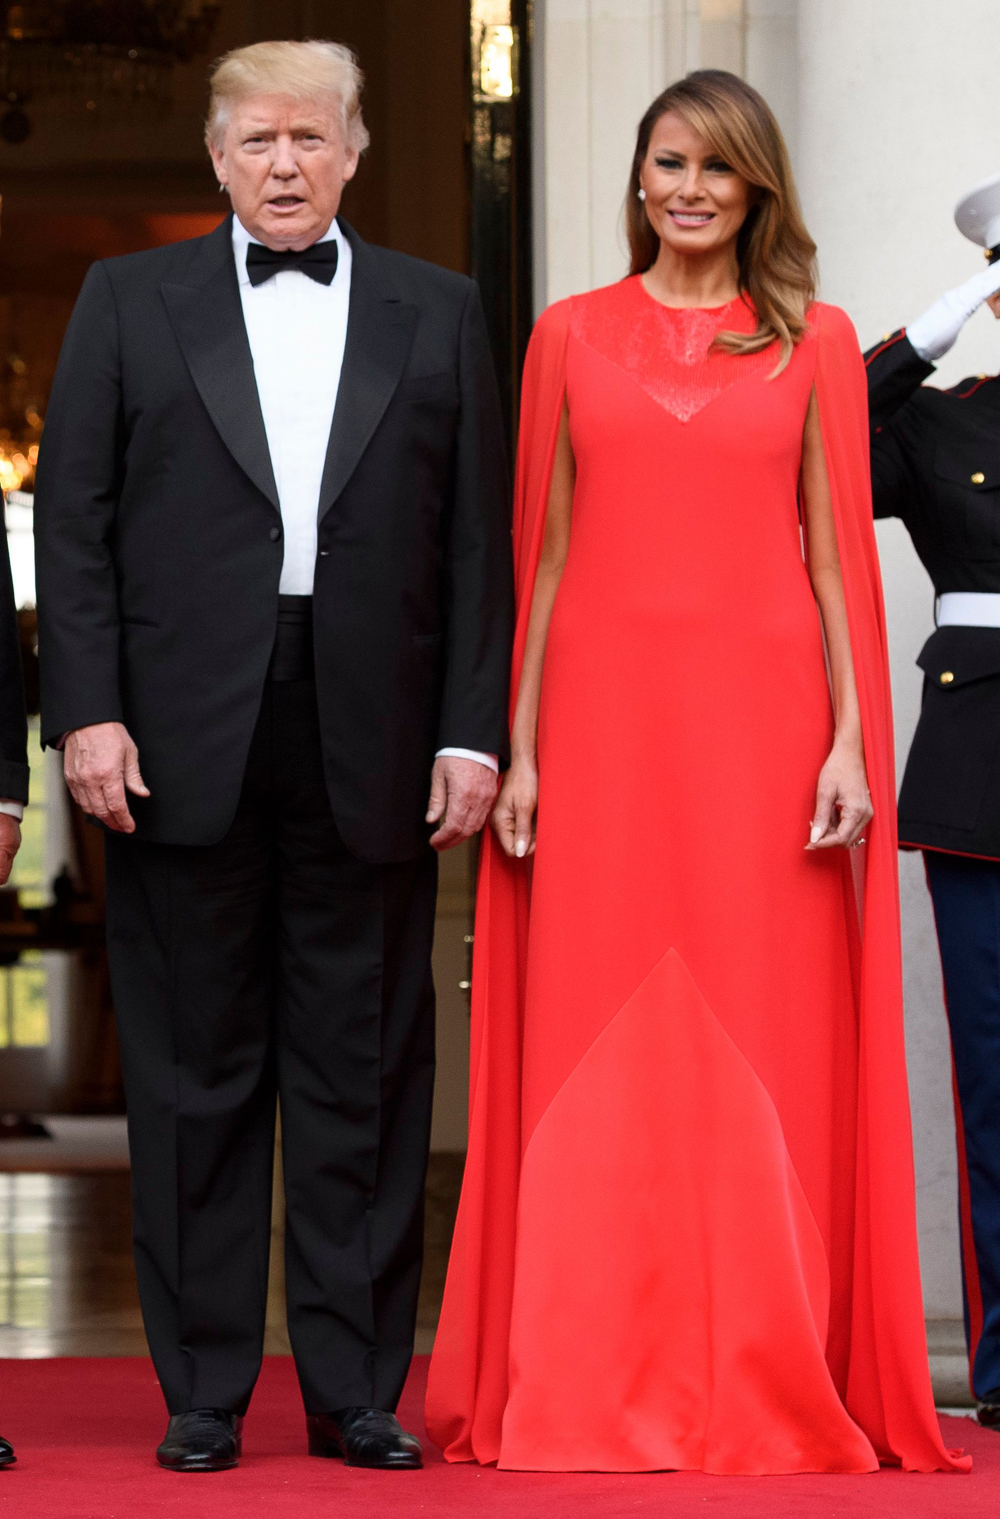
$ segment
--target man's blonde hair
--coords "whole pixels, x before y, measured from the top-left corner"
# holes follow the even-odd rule
[[[370,139],[363,120],[361,102],[364,77],[354,53],[344,45],[329,41],[267,41],[232,50],[217,61],[210,75],[211,96],[205,136],[210,147],[220,149],[234,104],[256,95],[279,94],[303,100],[335,99],[340,105],[347,145],[359,153],[367,149]]]

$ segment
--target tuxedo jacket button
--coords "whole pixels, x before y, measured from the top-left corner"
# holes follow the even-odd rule
[[[274,525],[270,530],[269,535],[272,542],[277,542],[281,537],[281,529]]]

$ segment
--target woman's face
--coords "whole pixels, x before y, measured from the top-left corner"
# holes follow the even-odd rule
[[[703,256],[734,244],[755,197],[749,182],[728,165],[677,112],[667,112],[655,124],[640,175],[640,185],[645,191],[645,207],[648,217],[661,242],[673,251],[686,256]]]

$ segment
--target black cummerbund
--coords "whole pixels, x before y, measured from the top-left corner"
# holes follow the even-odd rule
[[[312,679],[314,672],[312,610],[312,596],[279,595],[277,631],[269,671],[269,680],[276,682]]]

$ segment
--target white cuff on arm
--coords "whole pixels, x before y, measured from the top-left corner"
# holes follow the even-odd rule
[[[457,757],[472,760],[487,766],[495,773],[499,772],[498,755],[457,747],[447,747],[438,751],[436,757]]]
[[[12,800],[0,799],[0,812],[13,817],[20,822],[23,818],[24,812],[24,804]]]

